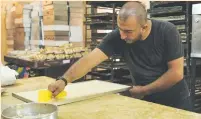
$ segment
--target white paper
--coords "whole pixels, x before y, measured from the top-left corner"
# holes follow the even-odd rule
[[[63,60],[63,64],[71,63],[70,62],[70,60]]]
[[[201,14],[201,3],[199,4],[193,4],[192,9],[192,14]]]
[[[35,17],[39,16],[39,12],[37,11],[32,11],[31,13],[31,17]]]
[[[35,17],[31,18],[32,23],[39,23],[40,18],[39,17],[38,15],[37,17]]]
[[[31,26],[31,24],[24,24],[22,25],[26,28],[30,28]]]
[[[29,36],[25,36],[25,41],[31,40],[30,39],[30,37]]]
[[[26,24],[28,23],[31,24],[31,19],[23,19],[23,23],[27,23]]]
[[[31,12],[31,10],[25,9],[23,10],[23,14],[30,14]]]
[[[23,19],[31,19],[31,14],[23,14]]]
[[[25,37],[28,37],[32,34],[30,32],[26,32],[25,30]]]
[[[31,28],[27,27],[27,29],[25,26],[24,31],[25,32],[31,32]]]
[[[35,7],[34,5],[33,10],[39,11],[40,10],[40,6],[38,5],[36,6]]]
[[[67,25],[45,25],[43,27],[45,32],[46,31],[53,31],[51,30],[58,31],[69,31],[69,26]]]
[[[24,5],[24,9],[28,9],[30,10],[34,7],[33,6],[29,4],[25,4],[27,5]]]
[[[83,40],[82,28],[79,26],[71,26],[70,29],[70,34],[71,34],[70,38],[70,42],[82,42]]]

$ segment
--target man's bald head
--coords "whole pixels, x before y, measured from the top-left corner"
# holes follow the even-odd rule
[[[145,6],[140,2],[134,1],[132,2],[128,2],[125,4],[123,6],[119,12],[118,16],[119,18],[119,20],[124,21],[125,21],[131,16],[132,16],[136,17],[140,24],[143,25],[146,23],[147,19],[147,14]]]

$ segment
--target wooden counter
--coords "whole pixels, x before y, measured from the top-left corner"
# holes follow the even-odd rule
[[[59,119],[201,119],[201,114],[199,114],[182,110],[164,106],[157,104],[152,103],[131,98],[123,96],[117,94],[113,94],[111,95],[107,95],[83,101],[73,103],[60,106],[59,107],[58,113]],[[35,77],[37,78],[21,79],[16,81],[18,82],[14,85],[5,87],[7,92],[2,94],[1,99],[2,106],[7,105],[17,104],[24,103],[24,102],[13,97],[12,97],[11,93],[14,92],[18,92],[25,91],[34,90],[42,88],[47,88],[48,84],[54,81],[53,79],[46,77]]]

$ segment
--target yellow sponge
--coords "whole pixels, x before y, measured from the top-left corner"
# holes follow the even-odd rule
[[[47,101],[51,100],[52,96],[52,93],[48,90],[39,90],[38,93],[38,101],[41,102],[49,102]]]
[[[52,98],[52,92],[48,90],[39,90],[38,93],[38,102],[47,102],[51,100]],[[67,92],[65,91],[63,91],[59,93],[55,98],[57,99],[65,97],[67,94]]]
[[[62,98],[67,96],[67,92],[65,91],[63,91],[59,93],[56,97],[57,99]]]

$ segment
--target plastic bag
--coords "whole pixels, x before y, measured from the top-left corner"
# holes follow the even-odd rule
[[[11,69],[7,66],[5,66],[1,65],[0,68],[0,72],[1,86],[11,85],[15,83],[16,81],[16,77],[18,74],[15,70]]]

